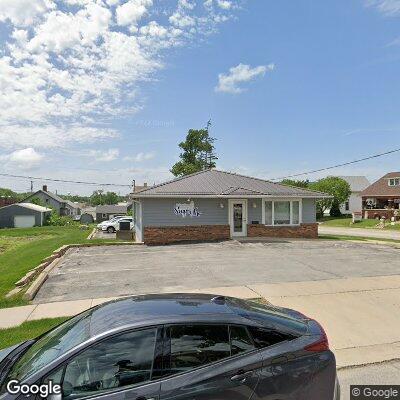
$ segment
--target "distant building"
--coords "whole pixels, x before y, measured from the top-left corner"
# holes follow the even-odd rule
[[[369,186],[361,192],[363,218],[371,219],[384,217],[388,219],[394,216],[400,217],[400,172],[390,172]]]
[[[0,196],[0,207],[2,207],[13,204],[18,202],[18,200],[17,199],[10,196]]]
[[[33,193],[23,200],[23,202],[31,202],[35,199],[38,199],[43,206],[49,207],[55,210],[59,215],[64,216],[69,216],[73,217],[80,214],[81,211],[78,205],[68,200],[63,199],[59,196],[47,190],[47,185],[44,185],[42,189],[37,191]]]
[[[341,205],[340,210],[342,214],[347,214],[351,215],[354,212],[361,212],[362,208],[362,199],[360,193],[371,184],[365,176],[340,176],[338,177],[344,180],[349,184],[351,190],[351,194],[349,198],[345,203]]]
[[[115,216],[119,216],[120,215],[122,216],[127,215],[128,211],[132,210],[132,204],[130,203],[126,203],[123,205],[100,205],[96,207],[96,222],[99,222],[106,221]]]

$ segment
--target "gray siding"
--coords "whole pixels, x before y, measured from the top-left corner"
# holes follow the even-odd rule
[[[41,203],[40,205],[50,208],[52,208],[56,210],[57,214],[61,215],[60,214],[61,206],[60,202],[57,201],[43,192],[40,192],[36,194],[25,199],[24,202],[30,202],[35,198],[39,199]]]
[[[302,202],[302,215],[303,223],[315,223],[316,221],[316,203],[315,199],[303,199]]]
[[[262,200],[260,199],[248,199],[248,224],[255,223],[263,224],[262,223]]]
[[[11,206],[0,208],[0,228],[14,228],[14,216],[31,215],[35,215],[35,225],[40,226],[41,224],[41,212],[39,211],[29,209],[15,205],[11,205]],[[43,219],[43,223],[46,217],[44,212]]]
[[[197,207],[201,215],[197,217],[183,217],[175,214],[174,211],[176,203],[187,203],[187,200],[183,198],[170,199],[141,199],[142,209],[143,227],[152,226],[185,226],[208,225],[228,225],[228,201],[225,199],[193,199],[195,207]],[[225,206],[221,208],[221,202]]]

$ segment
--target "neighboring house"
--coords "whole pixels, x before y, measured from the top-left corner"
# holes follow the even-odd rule
[[[80,209],[78,205],[68,200],[64,200],[59,196],[47,190],[47,185],[44,185],[42,189],[37,191],[38,192],[33,193],[23,200],[23,202],[31,201],[34,199],[38,199],[42,204],[55,210],[56,210],[57,214],[63,216],[69,216],[73,217],[80,214]]]
[[[323,193],[284,185],[242,175],[210,169],[196,173],[145,189],[134,194],[135,235],[137,241],[142,241],[148,244],[163,244],[182,241],[191,241],[222,240],[237,237],[281,237],[316,238],[318,234],[318,225],[316,221],[316,200],[331,197]]]
[[[369,186],[364,190],[361,193],[363,209],[362,208],[363,218],[371,219],[384,217],[388,219],[394,216],[400,216],[400,172],[390,172]]]
[[[99,222],[106,221],[115,216],[122,215],[127,215],[128,211],[132,210],[132,205],[131,203],[127,203],[123,205],[100,205],[96,207],[96,222]]]
[[[17,203],[0,208],[0,228],[24,228],[36,226],[42,226],[51,213],[51,209],[40,206],[35,204],[29,203]]]
[[[354,212],[361,212],[362,208],[362,201],[360,193],[371,184],[365,176],[340,176],[338,177],[346,181],[349,185],[351,190],[351,194],[349,198],[345,203],[340,206],[340,210],[342,214],[347,214],[351,215]]]

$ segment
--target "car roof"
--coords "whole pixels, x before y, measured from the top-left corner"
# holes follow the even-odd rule
[[[131,326],[149,325],[177,321],[182,317],[209,316],[236,315],[232,309],[221,298],[215,295],[203,294],[156,294],[137,296],[120,299],[105,303],[90,310],[90,329],[91,337],[122,326]]]

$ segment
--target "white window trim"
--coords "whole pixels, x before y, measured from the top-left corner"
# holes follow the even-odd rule
[[[400,186],[400,180],[399,182],[400,178],[398,177],[394,177],[396,178],[389,178],[388,181],[388,185],[391,187]],[[396,179],[398,183],[396,185]],[[391,181],[393,181],[393,184],[391,184]]]
[[[302,224],[302,199],[300,198],[263,198],[262,201],[262,224],[268,226],[275,226],[279,227],[292,226],[298,226]],[[274,214],[275,202],[279,202],[281,201],[289,201],[290,203],[290,224],[279,224],[275,225],[274,216]],[[268,225],[266,224],[265,213],[265,202],[267,201],[271,201],[272,203],[272,225]],[[299,223],[295,224],[293,222],[293,207],[292,203],[295,202],[299,202]]]

